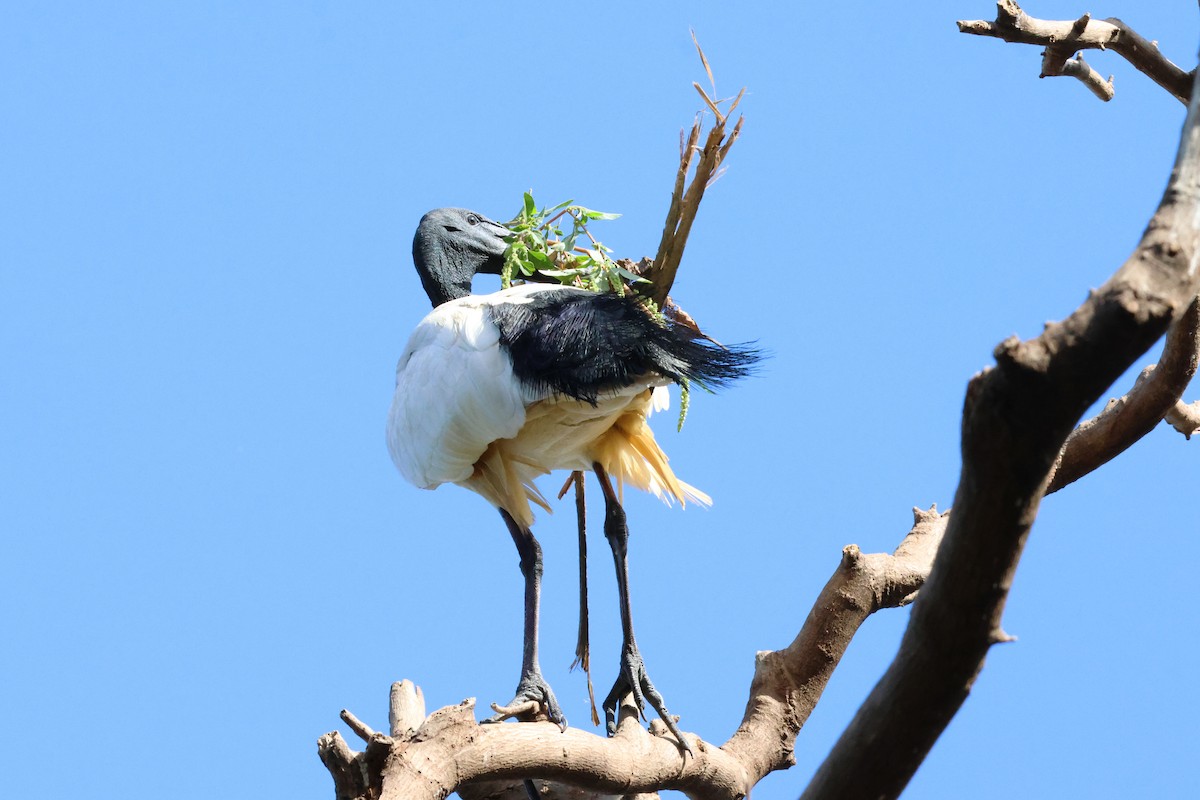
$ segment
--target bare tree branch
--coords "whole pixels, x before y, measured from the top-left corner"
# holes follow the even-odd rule
[[[1191,436],[1200,431],[1200,400],[1189,404],[1179,401],[1172,409],[1167,412],[1165,418],[1168,423],[1190,440]]]
[[[1013,575],[1059,453],[1081,414],[1189,307],[1200,286],[1200,96],[1192,96],[1177,159],[1165,194],[1137,249],[1108,282],[1063,322],[1049,325],[1039,338],[1023,342],[1013,337],[996,348],[997,364],[974,377],[968,387],[963,416],[963,466],[952,515],[932,570],[915,606],[898,654],[815,776],[802,798],[892,798],[898,796],[965,699],[991,645],[1006,640],[1000,620]]]
[[[640,727],[633,705],[624,705],[616,737],[608,740],[573,728],[563,733],[550,723],[476,724],[472,701],[436,711],[416,729],[391,737],[368,732],[368,749],[360,754],[350,749],[336,731],[321,738],[318,751],[334,777],[338,800],[377,798],[442,798],[456,790],[467,800],[524,798],[524,789],[512,780],[534,775],[547,798],[622,796],[649,800],[657,790],[675,789],[702,800],[732,800],[745,796],[767,772],[792,766],[794,739],[819,699],[829,679],[861,623],[876,610],[909,604],[927,575],[947,524],[948,515],[914,509],[914,525],[893,554],[863,554],[854,544],[846,547],[839,565],[818,598],[795,640],[782,651],[759,653],[744,718],[733,736],[720,748],[685,733],[696,755],[684,759],[663,726]],[[398,692],[420,693],[408,680],[393,685],[392,706]],[[353,729],[371,730],[356,719]],[[583,794],[569,785],[588,787]]]
[[[1051,493],[1075,481],[1111,460],[1147,434],[1175,407],[1196,372],[1200,350],[1200,299],[1193,301],[1184,315],[1174,323],[1167,337],[1162,359],[1157,365],[1148,367],[1140,374],[1133,388],[1127,395],[1111,401],[1102,413],[1078,426],[1068,438],[1059,456],[1046,494]]]
[[[690,231],[706,189],[720,175],[720,168],[731,147],[739,137],[744,118],[740,116],[727,135],[727,122],[744,95],[744,87],[725,112],[720,109],[720,101],[710,97],[698,83],[693,83],[714,118],[713,126],[708,132],[703,147],[698,147],[704,119],[698,115],[686,139],[681,136],[680,159],[667,216],[657,254],[652,265],[642,275],[652,283],[650,298],[661,309],[665,304],[679,267]],[[697,42],[696,46],[711,82],[713,72]],[[692,173],[693,159],[698,152],[698,157],[690,184],[687,177]]]
[[[1107,100],[1112,98],[1112,77],[1106,81],[1080,58],[1076,60],[1071,57],[1082,49],[1112,50],[1186,105],[1191,94],[1194,73],[1185,71],[1166,58],[1154,42],[1147,40],[1118,19],[1095,20],[1087,13],[1076,20],[1058,21],[1041,20],[1028,16],[1014,0],[998,0],[996,21],[962,20],[957,22],[960,32],[996,38],[1009,42],[1044,46],[1041,77],[1067,75],[1078,78],[1101,99]]]
[[[403,736],[420,727],[426,717],[423,692],[409,680],[393,683],[391,689],[389,703],[389,724],[390,732],[393,737]]]
[[[820,594],[795,640],[782,651],[759,653],[746,712],[737,732],[722,747],[747,767],[756,782],[771,771],[790,767],[794,762],[793,747],[796,736],[820,698],[834,670],[859,627],[874,611],[908,604],[925,580],[949,519],[934,508],[929,511],[914,510],[914,525],[893,554],[862,554],[854,544],[844,549],[841,563]]]
[[[348,727],[365,742],[369,742],[377,733],[348,710],[343,709],[340,714],[341,719],[345,722]]]
[[[1073,58],[1064,59],[1056,72],[1049,72],[1044,65],[1041,77],[1051,76],[1058,74],[1078,79],[1101,100],[1107,102],[1111,100],[1115,94],[1112,75],[1105,79],[1085,61],[1081,53],[1077,53]],[[1049,56],[1052,49],[1048,48],[1045,55]]]

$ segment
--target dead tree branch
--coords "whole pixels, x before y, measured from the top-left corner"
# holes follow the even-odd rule
[[[692,83],[714,117],[714,122],[705,139],[703,147],[698,147],[704,120],[702,114],[697,116],[686,139],[681,135],[679,164],[660,244],[652,266],[642,274],[653,284],[650,298],[661,309],[665,304],[679,267],[690,231],[706,189],[720,174],[721,165],[740,133],[744,119],[741,115],[727,135],[727,123],[746,92],[743,87],[724,112],[720,107],[721,102],[709,96],[698,83]],[[711,82],[712,73],[704,53],[696,42],[697,49]]]
[[[963,466],[952,514],[936,561],[916,603],[898,654],[817,773],[802,798],[891,798],[899,795],[968,694],[991,645],[1006,640],[1000,620],[1013,575],[1061,449],[1082,413],[1187,310],[1200,288],[1200,96],[1192,96],[1177,158],[1167,189],[1135,252],[1110,280],[1063,322],[1049,325],[1040,337],[1027,341],[1009,338],[995,349],[996,364],[974,377],[967,388],[962,425]]]
[[[1162,359],[1157,365],[1147,367],[1139,376],[1133,388],[1127,395],[1111,401],[1101,413],[1077,427],[1068,438],[1059,456],[1046,494],[1051,493],[1075,481],[1111,460],[1153,430],[1177,404],[1196,372],[1200,350],[1200,299],[1193,301],[1184,316],[1175,322],[1167,336]]]
[[[734,800],[745,796],[766,773],[792,766],[794,741],[859,627],[874,611],[909,604],[927,575],[947,524],[948,515],[914,509],[914,525],[893,554],[863,554],[854,544],[846,547],[839,565],[818,598],[795,640],[782,651],[759,653],[744,719],[729,740],[719,747],[685,733],[696,755],[685,759],[664,729],[643,730],[632,705],[624,705],[616,736],[609,740],[572,728],[563,733],[550,723],[476,724],[472,700],[436,711],[413,729],[411,714],[402,725],[393,721],[391,738],[374,732],[346,711],[342,716],[368,743],[366,751],[354,752],[337,732],[324,735],[318,745],[320,755],[333,776],[338,800],[361,800],[443,798],[456,790],[469,800],[524,796],[515,780],[532,776],[540,783],[551,781],[543,797],[653,797],[653,793],[671,788],[704,800]],[[393,685],[391,707],[416,705],[399,701],[397,695],[419,696],[419,690],[407,681]]]
[[[1165,418],[1168,423],[1190,440],[1191,436],[1200,431],[1200,401],[1196,401],[1189,404],[1179,401],[1172,409],[1167,412]]]
[[[1105,80],[1080,57],[1071,58],[1084,49],[1111,50],[1122,56],[1133,66],[1186,105],[1191,95],[1194,73],[1185,71],[1166,58],[1159,50],[1156,43],[1146,39],[1118,19],[1095,20],[1087,13],[1075,20],[1058,21],[1042,20],[1028,16],[1014,0],[998,0],[996,21],[962,20],[957,22],[960,32],[1001,39],[1008,42],[1045,46],[1040,77],[1069,76],[1078,78],[1103,101],[1113,97],[1112,78]]]
[[[793,741],[811,713],[855,633],[868,616],[878,610],[909,604],[926,578],[946,528],[948,516],[933,510],[914,509],[914,525],[893,554],[862,554],[854,544],[844,549],[841,564],[823,589],[795,640],[782,651],[759,653],[746,712],[737,732],[721,747],[745,765],[755,783],[770,772],[794,764]]]

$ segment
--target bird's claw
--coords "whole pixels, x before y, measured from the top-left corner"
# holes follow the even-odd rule
[[[503,707],[493,703],[492,707],[496,714],[483,721],[487,723],[496,723],[514,717],[524,721],[533,721],[544,719],[554,723],[564,732],[567,727],[567,721],[550,687],[539,671],[525,674],[518,685],[514,699]]]
[[[616,712],[621,701],[627,694],[631,694],[640,716],[645,719],[644,709],[647,701],[657,714],[683,750],[690,754],[692,750],[677,726],[677,718],[669,713],[660,694],[651,681],[646,671],[643,659],[635,645],[623,647],[619,677],[603,703],[608,737],[616,734]]]

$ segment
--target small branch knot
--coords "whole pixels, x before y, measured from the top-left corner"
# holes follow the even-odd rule
[[[937,510],[937,506],[934,502],[928,511],[922,509],[914,506],[912,510],[914,519],[914,525],[931,522],[941,516]]]
[[[996,628],[991,633],[989,637],[989,644],[1002,644],[1015,642],[1017,641],[1017,637],[1008,634],[1000,628]]]
[[[1023,371],[1042,373],[1046,371],[1049,364],[1050,357],[1041,338],[1028,341],[1023,341],[1015,335],[1004,340],[995,348],[994,356],[998,365],[1002,367],[1016,368]]]

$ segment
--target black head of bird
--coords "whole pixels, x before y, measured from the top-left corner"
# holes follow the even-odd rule
[[[512,234],[510,230],[478,213],[460,208],[439,208],[426,213],[419,223],[413,242],[413,258],[424,288],[434,307],[451,300],[468,296],[471,292],[471,280],[477,273],[500,274],[503,269],[506,244],[504,238]]]

